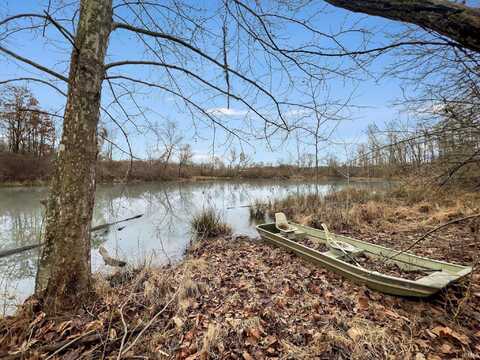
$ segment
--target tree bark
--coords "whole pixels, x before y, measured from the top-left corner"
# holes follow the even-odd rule
[[[416,0],[324,0],[329,4],[355,12],[359,12],[414,24],[432,30],[457,42],[465,47],[477,52],[480,52],[480,9],[474,8],[444,0],[428,0],[424,1]]]
[[[50,186],[50,193],[46,213],[45,245],[40,259],[36,282],[36,293],[44,302],[44,309],[48,312],[53,313],[78,307],[89,294],[91,288],[90,231],[95,191],[95,168],[98,151],[97,146],[97,126],[99,118],[101,89],[104,76],[104,60],[112,23],[112,0],[82,0],[80,4],[80,16],[71,57],[67,102],[64,117],[62,140],[59,147],[54,174]]]

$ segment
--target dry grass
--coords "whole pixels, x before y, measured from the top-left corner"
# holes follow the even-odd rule
[[[268,212],[269,204],[263,202],[257,199],[256,199],[252,205],[249,208],[250,219],[260,221],[264,221]]]
[[[375,293],[355,285],[326,270],[307,263],[287,252],[256,242],[217,239],[202,242],[187,254],[186,261],[161,268],[146,268],[121,275],[119,282],[113,278],[96,281],[97,295],[93,304],[87,305],[84,313],[52,319],[37,311],[28,312],[0,321],[0,357],[8,351],[25,351],[24,358],[44,358],[53,353],[50,346],[77,339],[59,353],[59,358],[117,358],[121,339],[125,338],[124,348],[130,348],[123,358],[219,359],[261,359],[274,357],[280,359],[414,359],[416,355],[442,355],[442,346],[448,342],[451,352],[448,357],[469,358],[479,344],[475,335],[477,322],[462,313],[455,317],[444,311],[443,306],[434,301],[417,301]],[[480,300],[472,296],[465,305],[466,311],[477,308]],[[440,325],[451,330],[452,335],[436,335],[431,332]],[[102,336],[87,344],[82,342],[91,330]],[[156,319],[131,348],[133,341],[152,319]],[[478,278],[471,293],[478,292]]]
[[[352,340],[353,346],[351,359],[378,359],[401,358],[405,358],[414,351],[415,347],[413,345],[414,340],[404,333],[386,326],[380,325],[367,319],[361,317],[357,317],[349,322],[350,329],[347,332],[348,337]]]
[[[310,194],[297,196],[291,195],[282,199],[277,199],[268,204],[268,213],[281,211],[294,220],[307,225],[320,228],[321,223],[325,223],[332,229],[336,231],[347,231],[370,228],[384,231],[406,230],[406,226],[410,223],[412,227],[418,228],[418,224],[429,225],[436,225],[480,211],[480,193],[464,193],[448,190],[435,192],[428,189],[408,188],[400,186],[385,192],[375,192],[352,188],[348,188],[338,191],[333,191],[323,195]],[[260,208],[262,204],[255,204],[255,208]]]
[[[270,214],[280,211],[285,213],[289,217],[301,223],[315,227],[321,228],[321,223],[325,223],[334,230],[344,230],[349,229],[354,225],[364,221],[371,222],[380,216],[379,212],[383,212],[383,208],[378,207],[377,202],[383,196],[379,193],[373,193],[370,191],[352,188],[348,188],[338,191],[332,191],[324,195],[320,194],[316,194],[290,195],[283,199],[277,199],[271,202],[268,210]]]
[[[210,323],[207,328],[207,330],[203,338],[203,342],[201,352],[201,354],[210,355],[211,352],[217,349],[220,340],[223,336],[222,329],[220,325],[215,323]]]
[[[231,233],[231,228],[228,224],[224,222],[222,214],[218,211],[212,208],[207,208],[200,213],[194,216],[191,221],[191,227],[193,232],[197,238],[210,238],[214,237],[227,235]]]

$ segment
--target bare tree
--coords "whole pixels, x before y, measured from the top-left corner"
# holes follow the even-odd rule
[[[206,11],[187,2],[89,0],[67,3],[52,0],[45,12],[12,14],[0,22],[0,52],[11,60],[35,70],[35,75],[22,75],[2,82],[33,81],[66,96],[62,135],[51,185],[46,218],[45,245],[39,264],[37,279],[37,294],[44,300],[45,310],[51,312],[79,306],[91,291],[90,246],[90,230],[95,188],[95,165],[98,151],[96,130],[101,115],[118,126],[132,155],[126,126],[137,128],[136,119],[148,120],[135,95],[139,87],[174,97],[196,125],[200,121],[207,121],[242,141],[244,133],[221,116],[233,112],[234,105],[241,110],[250,131],[259,139],[268,139],[279,131],[290,131],[292,127],[286,114],[291,111],[309,110],[321,125],[322,97],[317,93],[315,102],[294,100],[309,92],[312,84],[319,89],[318,84],[333,76],[339,76],[353,80],[352,72],[364,67],[372,58],[393,48],[414,45],[397,43],[379,48],[368,48],[365,41],[349,51],[339,40],[344,29],[335,34],[327,34],[311,26],[296,6],[287,2],[249,3],[238,0],[221,2],[214,10]],[[454,40],[453,47],[478,50],[478,39],[465,35],[465,31],[475,29],[476,12],[455,5],[453,16],[427,16],[429,20],[420,24],[443,34],[433,23],[440,24]],[[64,57],[45,65],[23,56],[14,49],[15,41],[9,41],[24,30],[46,37],[53,36],[56,46],[70,53],[69,60]],[[107,54],[108,43],[116,40],[119,33],[128,33],[138,49],[134,58],[122,58],[122,54]],[[295,26],[305,32],[304,36],[288,37],[283,30]],[[433,14],[442,5],[441,9],[452,9],[446,1],[431,1]],[[417,9],[398,19],[415,22],[418,18]],[[323,60],[337,57],[345,59],[339,66]],[[451,41],[441,39],[438,46],[450,45]],[[138,68],[153,70],[148,77]],[[374,6],[388,1],[367,2]],[[340,6],[350,2],[329,2]],[[213,108],[203,106],[207,99]],[[440,17],[447,17],[447,25]],[[265,68],[272,76],[265,76]],[[427,8],[422,14],[430,15]],[[335,107],[343,107],[344,101]],[[70,74],[65,75],[66,66]]]
[[[9,59],[35,70],[35,75],[21,75],[3,82],[30,81],[51,88],[66,97],[62,134],[51,184],[46,216],[45,243],[39,264],[35,293],[42,299],[46,312],[53,312],[79,306],[91,291],[90,242],[90,229],[95,189],[95,166],[98,152],[97,131],[100,115],[119,126],[128,147],[127,153],[132,153],[125,126],[137,127],[136,119],[148,120],[135,95],[138,88],[154,90],[175,98],[196,125],[198,121],[209,121],[233,136],[242,139],[242,133],[221,118],[221,112],[202,106],[206,98],[221,109],[226,98],[228,112],[231,106],[240,106],[251,129],[267,138],[276,131],[290,129],[285,113],[292,108],[306,108],[307,104],[293,102],[286,94],[295,92],[295,88],[303,83],[295,80],[304,77],[312,77],[321,81],[317,74],[321,69],[314,61],[315,55],[289,53],[288,49],[292,43],[280,44],[276,41],[275,28],[261,13],[289,14],[288,5],[273,4],[267,9],[250,7],[239,1],[220,3],[218,8],[207,12],[188,3],[148,1],[81,0],[79,6],[76,2],[66,3],[52,0],[44,12],[12,14],[0,22],[1,40],[0,51]],[[55,40],[55,54],[70,52],[70,59],[59,58],[44,65],[20,54],[14,49],[16,42],[10,40],[25,30]],[[128,33],[141,49],[133,59],[125,59],[118,54],[107,55],[108,44],[116,39],[117,33]],[[283,83],[264,77],[264,68],[285,74]],[[161,76],[143,76],[138,67],[153,70]],[[222,16],[222,27],[212,26],[212,16]],[[288,18],[277,17],[275,23],[289,22]],[[64,75],[67,66],[70,74]]]
[[[182,146],[181,145],[179,152],[179,156],[178,173],[179,177],[181,176],[181,172],[182,168],[188,165],[192,162],[193,156],[194,155],[190,144],[186,144]]]
[[[25,19],[36,20],[34,28],[48,24],[56,29],[71,46],[70,72],[68,77],[57,71],[26,58],[2,45],[0,51],[10,57],[68,84],[67,101],[65,110],[62,139],[59,148],[55,173],[53,177],[48,204],[44,247],[37,276],[37,294],[43,297],[47,311],[62,310],[79,304],[88,294],[91,288],[90,257],[90,238],[89,231],[94,200],[95,182],[95,163],[97,156],[97,128],[101,107],[100,100],[104,81],[111,93],[112,101],[129,122],[133,118],[120,99],[132,96],[131,86],[141,85],[163,91],[180,98],[190,109],[194,109],[224,128],[223,124],[185,93],[185,83],[179,84],[176,76],[182,74],[190,82],[195,82],[228,98],[228,107],[233,99],[239,102],[268,124],[276,123],[257,111],[253,104],[231,90],[230,76],[237,78],[272,101],[280,120],[277,126],[287,128],[287,124],[282,115],[279,102],[260,82],[250,76],[249,68],[238,70],[230,66],[227,44],[228,29],[223,25],[222,31],[221,60],[198,46],[197,29],[204,29],[204,19],[195,19],[176,6],[168,7],[156,2],[149,5],[139,2],[121,2],[114,6],[112,0],[81,0],[78,16],[75,8],[70,22],[78,24],[72,31],[66,28],[65,22],[53,18],[49,8],[46,14],[15,14],[0,22],[6,28],[4,33],[16,33],[20,29],[8,28],[9,24]],[[142,44],[149,57],[114,61],[105,64],[108,43],[113,31],[128,31]],[[276,56],[290,57],[276,45],[263,19],[259,20],[266,30],[262,35],[252,31],[252,20],[257,15],[242,3],[234,2],[233,6],[226,9],[248,35]],[[188,61],[194,55],[198,63],[211,65],[223,74],[227,84],[226,89],[216,79],[206,79],[203,74],[195,71]],[[163,69],[167,75],[163,82],[142,78],[127,70],[122,73],[117,70],[139,66]],[[185,25],[165,34],[163,24],[153,15],[172,16],[175,21]],[[40,80],[57,88],[60,94],[65,92],[48,81]],[[208,38],[208,31],[203,31],[201,35]],[[74,271],[65,271],[66,265]],[[179,173],[183,162],[179,161]],[[211,40],[217,40],[215,34]],[[244,21],[246,15],[251,17]]]
[[[404,97],[396,102],[417,119],[413,128],[399,128],[398,124],[389,129],[384,143],[371,146],[368,155],[374,164],[368,170],[394,172],[398,174],[401,167],[404,174],[424,170],[422,176],[434,177],[444,184],[453,179],[457,174],[461,178],[469,173],[469,169],[480,163],[480,153],[469,139],[474,139],[480,131],[480,122],[477,114],[480,108],[480,93],[479,89],[480,77],[480,43],[477,35],[480,25],[480,10],[461,2],[440,0],[418,1],[388,0],[376,1],[347,1],[325,0],[330,4],[345,9],[418,25],[407,27],[405,31],[388,35],[392,43],[373,50],[370,54],[375,57],[387,51],[394,51],[395,61],[384,70],[383,77],[392,76],[401,79],[405,88],[414,91],[404,92]],[[376,129],[369,138],[379,140],[379,136],[373,136],[374,132],[378,134],[385,131]],[[437,156],[437,152],[446,154],[441,161]],[[364,152],[361,157],[366,160]],[[457,139],[465,139],[465,143]]]
[[[183,136],[181,136],[180,131],[177,125],[174,121],[168,120],[166,122],[162,123],[159,127],[154,129],[154,132],[157,138],[157,150],[160,154],[160,158],[165,168],[174,156],[180,144],[183,140]]]
[[[243,169],[246,168],[251,161],[251,157],[244,151],[242,150],[239,155],[239,167]]]
[[[349,98],[339,101],[330,98],[330,94],[328,90],[323,102],[318,102],[319,95],[322,90],[319,86],[314,83],[310,83],[309,93],[307,95],[311,99],[312,107],[312,112],[305,112],[302,118],[308,120],[306,124],[298,124],[298,130],[305,134],[306,138],[305,142],[314,148],[314,158],[315,178],[318,185],[320,175],[320,167],[321,151],[326,147],[331,136],[341,121],[345,119],[348,115],[343,113],[347,106]]]
[[[49,114],[41,109],[38,101],[26,87],[8,86],[2,89],[2,97],[0,100],[0,131],[3,131],[9,151],[13,153],[17,153],[30,154],[38,158],[51,153],[55,145],[55,129],[54,124]]]
[[[236,162],[237,162],[237,151],[235,147],[231,147],[229,152],[227,160],[228,160],[228,164],[230,171],[232,171]]]
[[[46,217],[45,242],[40,261],[36,287],[38,292],[44,291],[45,308],[52,312],[76,306],[87,297],[91,289],[90,245],[90,227],[94,202],[95,184],[95,165],[98,151],[97,142],[97,126],[99,118],[101,89],[104,75],[104,61],[112,24],[112,1],[105,0],[93,1],[86,0],[81,1],[79,18],[75,36],[65,35],[72,43],[72,50],[69,75],[67,79],[62,75],[54,73],[56,77],[68,82],[67,102],[63,122],[63,131],[51,184]],[[66,272],[66,267],[73,270]]]

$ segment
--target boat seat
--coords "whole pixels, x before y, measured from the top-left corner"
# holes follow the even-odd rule
[[[298,230],[296,231],[295,232],[295,238],[298,239],[304,239],[306,235],[306,233],[304,231]]]
[[[350,244],[340,241],[335,241],[335,243],[331,243],[327,245],[331,250],[338,252],[347,253],[351,255],[358,255],[364,252],[364,250],[356,247]]]
[[[328,257],[336,259],[340,258],[345,254],[339,254],[338,252],[334,252],[329,250],[328,251],[322,252],[322,254]]]
[[[279,213],[275,213],[275,224],[276,228],[280,231],[281,235],[286,237],[290,239],[295,239],[297,230],[297,228],[289,224],[286,217],[284,213],[280,212]]]

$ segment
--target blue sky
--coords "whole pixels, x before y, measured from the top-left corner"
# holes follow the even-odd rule
[[[336,131],[324,146],[323,156],[334,152],[343,159],[344,146],[334,145],[340,142],[354,143],[364,141],[366,127],[372,123],[382,124],[391,120],[408,116],[392,105],[394,101],[402,96],[401,82],[393,78],[378,79],[385,67],[395,61],[394,55],[388,54],[376,59],[366,70],[354,73],[355,80],[344,78],[335,78],[329,73],[324,74],[329,78],[319,90],[319,102],[328,97],[342,102],[351,96],[351,105],[360,105],[344,112],[346,119],[339,124],[333,123],[326,125],[326,132],[336,125]],[[183,74],[176,71],[172,78],[168,78],[163,68],[140,66],[111,68],[110,74],[122,74],[170,86],[176,81],[185,93],[223,124],[241,133],[248,142],[243,143],[228,136],[217,126],[215,133],[215,153],[220,156],[228,152],[228,145],[243,149],[256,161],[271,162],[295,160],[295,137],[279,131],[271,137],[271,150],[264,140],[255,140],[256,135],[260,135],[263,123],[254,117],[250,118],[253,128],[246,126],[245,116],[251,116],[243,104],[232,100],[230,109],[226,110],[227,100],[225,96],[216,96]],[[191,143],[197,160],[209,157],[212,151],[213,130],[211,122],[203,119],[200,113],[191,114],[180,100],[173,95],[165,92],[125,83],[128,90],[136,89],[135,102],[145,112],[141,115],[127,94],[121,95],[125,108],[133,116],[135,125],[126,120],[121,109],[114,106],[110,109],[128,133],[134,154],[139,157],[146,157],[155,142],[154,135],[146,129],[153,124],[161,124],[169,119],[177,122],[186,143]],[[405,25],[380,18],[356,14],[329,6],[320,0],[295,15],[302,19],[311,18],[316,28],[328,33],[336,33],[342,29],[361,28],[372,32],[369,36],[370,47],[387,44],[389,40],[385,38],[384,33],[394,34],[405,29]],[[70,46],[51,25],[46,28],[44,37],[41,29],[35,32],[21,31],[6,39],[0,38],[0,44],[50,68],[67,75]],[[305,102],[305,96],[298,88],[290,89],[284,82],[284,74],[280,71],[270,71],[266,66],[267,62],[258,49],[250,53],[241,46],[239,52],[231,47],[230,54],[230,66],[244,68],[250,63],[251,73],[262,84],[279,93],[281,98],[296,102]],[[223,72],[204,61],[195,60],[195,55],[188,51],[173,54],[171,44],[162,42],[166,63],[181,64],[218,86],[225,87]],[[117,31],[111,37],[108,51],[107,62],[123,60],[152,59],[134,34],[124,31]],[[198,43],[211,56],[221,60],[220,45],[216,42],[221,34],[222,18],[217,11],[223,2],[209,1],[200,1],[191,3],[202,8],[201,15],[211,17],[204,22],[205,29],[215,34]],[[66,90],[66,86],[27,65],[16,62],[4,54],[0,54],[1,71],[0,80],[23,76],[32,76],[45,78]],[[29,87],[46,110],[61,113],[66,100],[52,89],[34,82],[28,82]],[[43,13],[49,1],[19,0],[4,0],[0,6],[1,18],[21,12]],[[232,89],[248,99],[252,98],[256,108],[274,117],[272,105],[265,96],[252,96],[252,87],[232,76],[231,83]],[[275,29],[279,42],[293,47],[311,38],[311,34],[296,25]],[[160,14],[152,11],[151,15],[161,23],[163,31],[173,33],[178,36],[191,36],[190,32],[168,22],[173,18],[160,18]],[[344,45],[353,50],[358,49],[359,33],[347,33],[339,37]],[[105,118],[110,135],[122,148],[127,148],[119,130]],[[320,66],[336,67],[349,62],[343,58],[322,58],[317,60]],[[106,84],[102,94],[103,105],[107,106],[114,100]],[[138,23],[131,11],[123,7],[117,15]],[[307,152],[311,152],[310,140],[302,134],[302,148]],[[295,68],[291,72],[299,85],[302,80],[302,72]],[[284,109],[295,122],[295,109]],[[310,127],[312,121],[307,116],[302,122]],[[152,39],[147,39],[150,46],[158,46]],[[59,1],[52,1],[52,10]],[[115,157],[122,157],[121,153],[117,151]],[[66,15],[59,12],[55,14],[59,17]],[[227,25],[232,26],[233,22],[231,18]],[[26,21],[15,24],[30,23]]]

